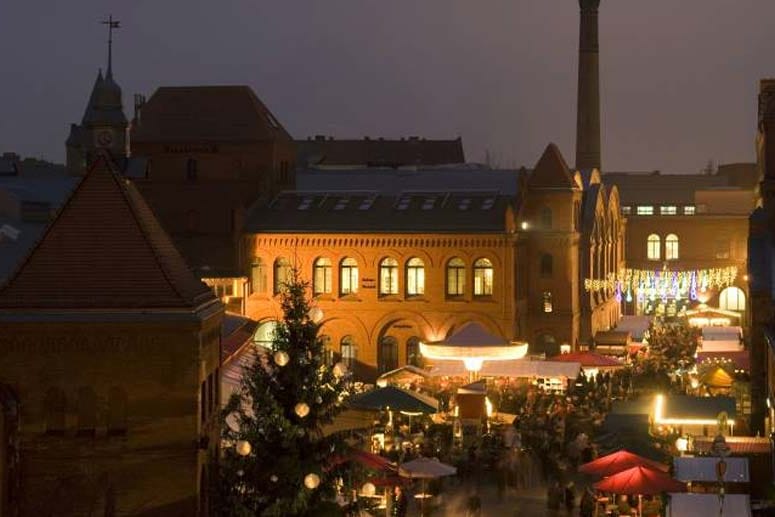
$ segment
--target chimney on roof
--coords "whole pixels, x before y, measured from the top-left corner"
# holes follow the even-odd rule
[[[418,141],[419,139],[419,137],[417,136],[410,136],[409,139],[411,141]]]
[[[581,9],[580,23],[577,104],[577,136],[575,169],[596,169],[601,170],[600,117],[599,68],[598,19],[598,9],[600,0],[578,0]]]
[[[325,141],[326,139],[327,138],[323,135],[315,135],[314,139],[316,140],[314,141]]]
[[[366,141],[370,141],[370,137],[368,136],[364,136],[364,140]]]
[[[146,97],[141,94],[134,94],[134,117],[135,123],[139,123],[141,119],[141,111],[146,101]]]

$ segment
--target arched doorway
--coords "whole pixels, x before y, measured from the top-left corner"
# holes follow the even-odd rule
[[[270,349],[274,340],[276,328],[277,328],[278,322],[273,320],[268,320],[258,325],[252,339],[254,344],[265,348]]]
[[[731,286],[722,290],[719,296],[719,309],[741,312],[746,311],[746,296],[742,289],[735,286]]]
[[[530,354],[536,355],[545,354],[546,357],[552,357],[560,354],[560,346],[553,334],[543,333],[538,335],[534,342],[530,347]]]
[[[380,339],[378,351],[378,373],[381,374],[398,368],[398,340],[392,336],[384,336]]]

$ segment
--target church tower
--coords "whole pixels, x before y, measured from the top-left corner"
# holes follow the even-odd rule
[[[103,76],[101,69],[95,82],[80,124],[71,124],[70,133],[66,142],[67,154],[66,158],[68,171],[73,175],[84,175],[96,158],[98,151],[107,151],[115,162],[121,162],[127,155],[127,119],[123,112],[121,87],[114,81],[112,69],[112,30],[119,27],[119,22],[111,19],[101,23],[108,25],[109,31],[107,73]]]
[[[598,16],[598,7],[601,0],[579,0],[581,10],[580,21],[579,55],[578,72],[577,127],[576,160],[575,166],[577,170],[601,169],[600,116],[599,71]]]

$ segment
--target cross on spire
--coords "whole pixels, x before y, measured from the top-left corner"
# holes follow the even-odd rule
[[[112,15],[110,15],[108,20],[104,20],[99,23],[107,25],[109,30],[108,51],[108,62],[106,78],[112,78],[112,35],[113,29],[120,28],[120,22],[117,20],[113,20]]]

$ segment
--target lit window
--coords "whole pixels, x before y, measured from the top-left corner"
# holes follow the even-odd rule
[[[660,215],[676,215],[677,213],[677,207],[673,205],[670,205],[666,206],[661,206],[660,209]]]
[[[384,258],[380,264],[380,276],[379,295],[393,295],[398,294],[398,262],[392,258]]]
[[[358,268],[357,261],[354,259],[349,257],[342,260],[340,266],[340,293],[343,295],[358,293],[358,284],[359,280],[358,275]]]
[[[636,213],[638,215],[653,215],[654,213],[654,207],[650,205],[647,205],[643,206],[637,206]]]
[[[744,292],[739,287],[731,286],[726,288],[720,293],[719,300],[719,307],[724,310],[739,311],[745,311],[746,307],[746,300]]]
[[[542,229],[549,230],[552,228],[552,212],[551,208],[547,207],[543,207],[540,212],[540,222]]]
[[[332,292],[332,264],[330,259],[323,257],[316,260],[313,266],[313,295],[328,294]]]
[[[447,281],[446,292],[448,296],[462,296],[465,291],[465,262],[461,259],[456,257],[450,260],[447,265]]]
[[[432,210],[436,201],[436,197],[435,196],[432,196],[425,198],[421,207],[422,210]]]
[[[552,255],[548,254],[543,254],[540,259],[540,275],[543,277],[551,277],[553,274],[553,259]]]
[[[492,208],[494,206],[495,202],[495,198],[493,197],[489,197],[484,199],[481,205],[481,210],[488,210]]]
[[[300,203],[297,208],[299,210],[308,210],[313,202],[313,198],[311,197],[304,197]]]
[[[349,198],[345,197],[341,197],[343,198],[339,198],[333,208],[333,210],[337,211],[342,210],[346,208],[349,202]]]
[[[474,280],[474,296],[485,296],[493,294],[493,267],[491,261],[485,258],[481,258],[476,261],[473,266]]]
[[[679,240],[676,234],[668,234],[665,240],[665,256],[666,260],[677,260],[679,257]]]
[[[352,336],[347,335],[343,337],[340,343],[340,351],[343,362],[348,369],[352,371],[357,361],[357,354],[358,348]]]
[[[424,264],[422,260],[418,258],[413,258],[408,261],[406,273],[407,275],[406,280],[407,296],[416,296],[424,294],[424,286],[425,282],[424,271]]]
[[[683,211],[684,215],[695,215],[695,206],[691,205],[687,205],[683,207]]]
[[[631,206],[622,206],[621,209],[621,213],[624,215],[630,215],[631,213]]]
[[[266,268],[262,259],[260,258],[256,258],[251,267],[251,287],[253,293],[264,293],[266,290]]]
[[[542,308],[544,313],[549,313],[553,312],[553,308],[552,293],[549,291],[544,291],[542,298]]]
[[[659,236],[655,234],[650,234],[647,239],[647,258],[650,260],[660,260],[661,256],[661,240]]]
[[[274,294],[278,294],[283,291],[285,287],[292,279],[292,268],[287,259],[281,257],[275,260],[274,265],[274,279],[273,290]]]

